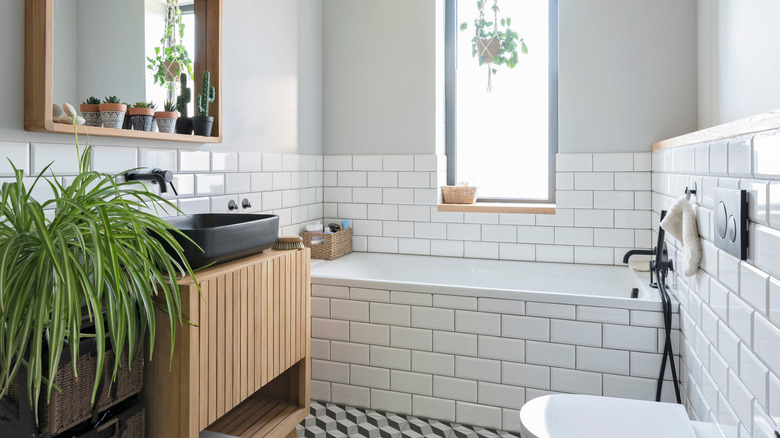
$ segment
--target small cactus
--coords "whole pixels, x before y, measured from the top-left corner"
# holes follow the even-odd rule
[[[170,100],[166,100],[164,103],[164,111],[169,112],[173,112],[177,110],[176,104],[175,104]]]
[[[101,103],[101,101],[100,99],[93,96],[91,96],[84,101],[83,104],[86,104],[97,105]]]
[[[188,105],[191,100],[191,89],[187,87],[187,77],[186,73],[181,73],[180,77],[181,89],[181,94],[177,98],[176,102],[177,108],[182,117],[184,118],[188,117]]]
[[[215,100],[215,87],[210,84],[210,74],[208,71],[204,71],[202,79],[201,90],[201,94],[196,95],[196,109],[200,116],[208,116],[209,110],[209,104]]]

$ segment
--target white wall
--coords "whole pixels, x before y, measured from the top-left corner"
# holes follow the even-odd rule
[[[324,4],[324,71],[324,150],[328,154],[433,154],[436,137],[435,22],[436,0],[326,0]]]
[[[775,19],[780,15],[780,3],[773,0],[698,0],[699,100],[699,129],[705,128],[780,108],[780,58],[776,55],[780,32]]]
[[[696,130],[696,0],[560,0],[560,43],[559,150],[564,153],[593,152],[647,151],[652,142]],[[437,111],[435,62],[435,0],[407,0],[399,1],[327,0],[324,13],[325,154],[426,154],[434,151],[436,142],[441,142],[439,131],[434,128]]]
[[[653,142],[696,130],[697,116],[696,63],[696,2],[692,0],[560,0],[559,25],[560,40],[559,125],[559,152],[574,152],[647,151]]]
[[[71,103],[78,108],[77,104],[86,98],[79,100],[78,83],[78,39],[79,19],[78,8],[70,7],[74,4],[64,0],[54,1],[54,31],[53,35],[54,41],[53,61],[55,74],[53,78],[53,101],[59,105],[65,102]]]
[[[316,2],[308,0],[278,2],[270,0],[242,1],[230,0],[223,4],[223,106],[224,140],[222,144],[205,145],[92,137],[91,141],[96,144],[154,148],[169,148],[311,154],[322,153],[321,138],[315,129],[321,114],[321,70],[317,64],[321,58],[321,35],[316,24],[320,21],[321,11]],[[0,18],[0,57],[3,61],[0,90],[5,102],[0,108],[0,142],[37,142],[73,144],[73,137],[59,134],[30,133],[23,130],[24,86],[24,2],[7,2]],[[311,134],[302,141],[298,130],[306,130]],[[139,67],[145,68],[145,63],[139,62]]]

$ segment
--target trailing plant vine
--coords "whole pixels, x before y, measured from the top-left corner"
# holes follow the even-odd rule
[[[155,47],[153,57],[147,57],[148,64],[147,68],[153,71],[154,83],[164,86],[172,93],[175,89],[175,81],[180,73],[186,73],[190,76],[194,75],[192,61],[186,48],[182,42],[186,25],[182,21],[182,12],[178,5],[178,0],[166,0],[166,8],[165,31],[159,46]]]

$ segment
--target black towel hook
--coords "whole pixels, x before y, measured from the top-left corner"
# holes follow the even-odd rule
[[[686,200],[690,201],[691,195],[696,195],[697,191],[697,183],[695,180],[692,185],[692,188],[689,189],[687,186],[685,189],[685,194]]]

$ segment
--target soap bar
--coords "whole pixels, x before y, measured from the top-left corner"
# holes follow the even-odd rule
[[[650,270],[650,266],[648,261],[629,261],[628,265],[630,269],[636,272],[647,272]]]

